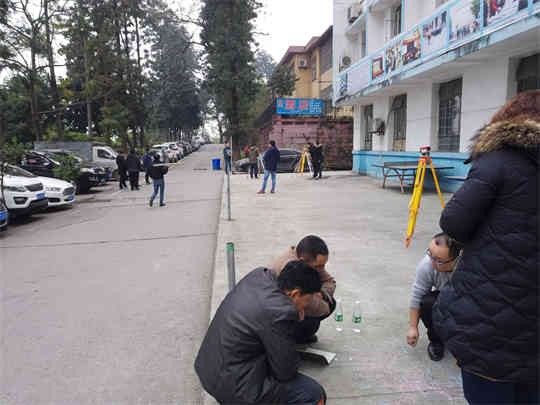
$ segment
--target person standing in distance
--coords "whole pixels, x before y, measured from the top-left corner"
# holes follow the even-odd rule
[[[232,152],[229,141],[228,143],[227,141],[223,150],[224,163],[225,169],[225,173],[228,174],[231,172],[231,166],[232,168],[231,162],[232,156]]]
[[[133,148],[127,157],[126,161],[127,169],[129,174],[129,178],[131,190],[139,190],[139,174],[141,167],[140,159]]]
[[[165,206],[164,199],[164,191],[165,187],[164,176],[168,171],[168,166],[164,164],[160,164],[160,160],[159,155],[155,155],[153,164],[147,170],[148,174],[152,179],[154,187],[154,190],[149,202],[150,207],[153,207],[153,202],[159,191],[160,197],[160,206]]]
[[[258,177],[258,163],[259,151],[255,144],[252,144],[248,150],[247,154],[249,163],[249,170],[250,178],[253,179],[253,178],[257,179]]]
[[[145,180],[146,184],[150,184],[149,178],[148,169],[152,164],[152,158],[150,154],[148,148],[143,156],[143,167],[145,171]]]
[[[119,184],[120,191],[121,190],[127,189],[126,180],[128,179],[127,168],[125,153],[125,151],[121,150],[116,159],[116,163],[118,168]]]
[[[277,147],[274,140],[269,140],[269,147],[266,151],[263,158],[264,166],[264,175],[262,187],[256,194],[264,194],[266,189],[268,179],[271,175],[272,180],[272,184],[271,193],[275,193],[277,167],[279,162],[280,156],[280,152]]]

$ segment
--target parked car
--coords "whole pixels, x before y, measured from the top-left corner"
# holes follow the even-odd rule
[[[95,163],[84,161],[81,157],[66,150],[58,149],[53,149],[51,150],[41,151],[53,159],[58,160],[62,157],[68,157],[74,159],[77,163],[81,169],[81,173],[86,173],[89,175],[96,175],[98,178],[98,183],[91,185],[93,186],[104,183],[113,179],[113,171],[108,167],[104,167],[99,165]]]
[[[160,162],[165,163],[168,159],[168,157],[165,151],[161,148],[150,148],[149,153],[152,157],[153,159],[156,155],[160,157]]]
[[[8,164],[4,164],[3,175],[0,179],[0,183],[3,184],[2,190],[2,197],[11,215],[17,216],[30,215],[35,212],[47,208],[48,204],[43,184],[35,175],[19,167]]]
[[[60,156],[67,156],[49,151],[26,151],[20,165],[21,167],[37,176],[49,177],[55,177],[54,169],[61,165],[58,160]],[[90,188],[98,185],[106,181],[107,175],[103,169],[87,167],[80,167],[80,172],[75,182],[77,192],[81,193],[88,192]],[[78,160],[76,157],[72,157],[77,161],[79,165],[82,164],[82,159]],[[101,174],[97,172],[101,170]]]
[[[183,158],[183,152],[178,146],[176,142],[171,142],[166,144],[174,153],[174,155],[177,162]]]
[[[153,145],[152,148],[161,148],[166,155],[167,157],[167,162],[175,163],[177,161],[175,151],[170,148],[168,144],[161,144],[157,145]]]
[[[9,216],[7,208],[4,203],[4,202],[1,198],[0,201],[0,231],[6,231],[8,226],[9,218]]]
[[[302,152],[297,150],[285,148],[280,150],[280,159],[278,163],[277,172],[294,172],[297,168],[302,156]],[[247,172],[249,167],[249,159],[246,158],[235,161],[235,170],[241,172]],[[262,159],[263,153],[259,157],[259,171],[264,170],[262,166]]]
[[[45,194],[48,200],[48,206],[51,207],[71,205],[75,200],[75,192],[76,190],[74,185],[66,181],[54,178],[46,177],[35,177],[43,183]]]

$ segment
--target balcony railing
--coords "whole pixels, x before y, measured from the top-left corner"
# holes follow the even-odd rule
[[[334,84],[334,100],[339,102],[362,91],[367,88],[387,80],[403,72],[422,64],[464,44],[487,35],[501,27],[508,25],[532,15],[540,13],[540,0],[506,0],[502,6],[497,8],[492,1],[478,0],[457,0],[450,3],[406,32],[394,38],[388,44],[337,75],[337,80]]]

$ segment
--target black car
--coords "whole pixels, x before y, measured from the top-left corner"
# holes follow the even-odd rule
[[[27,151],[24,155],[22,160],[19,166],[24,169],[38,176],[47,177],[55,177],[55,169],[61,165],[53,156],[45,152]],[[100,184],[100,180],[99,175],[91,168],[80,167],[80,173],[76,180],[77,192],[87,192],[92,187]]]
[[[278,163],[277,172],[294,172],[297,168],[297,166],[301,159],[302,152],[297,150],[285,148],[283,149],[279,149],[280,153],[280,159]],[[249,167],[249,160],[247,158],[235,161],[235,167],[236,171],[247,172]],[[263,171],[262,164],[262,159],[263,153],[259,157],[259,171]]]
[[[74,159],[81,170],[81,173],[86,173],[97,176],[98,180],[97,182],[90,182],[93,184],[90,186],[102,185],[113,178],[111,168],[105,168],[85,161],[80,157],[74,154],[69,151],[61,149],[49,149],[45,151],[40,151],[48,157],[54,160],[59,160],[59,159],[68,157]]]

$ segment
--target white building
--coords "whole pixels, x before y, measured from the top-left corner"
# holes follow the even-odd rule
[[[471,138],[507,100],[520,91],[540,88],[540,0],[334,0],[334,78],[334,105],[354,107],[354,127],[353,168],[359,173],[381,176],[379,170],[371,165],[385,161],[416,160],[420,146],[431,145],[434,162],[456,167],[446,175],[465,176],[470,166],[463,165]],[[455,189],[460,184],[442,179],[444,189]],[[382,130],[378,133],[370,132],[377,128]]]

